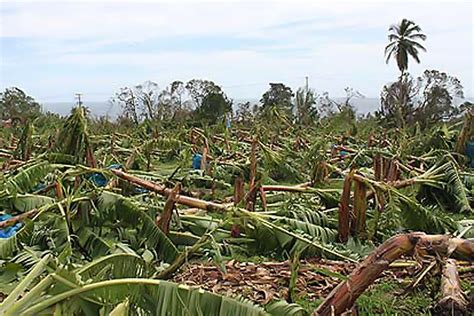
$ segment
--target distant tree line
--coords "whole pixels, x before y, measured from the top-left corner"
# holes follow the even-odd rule
[[[123,87],[111,98],[111,102],[120,106],[122,110],[117,123],[140,124],[144,122],[159,122],[173,124],[210,125],[223,122],[232,115],[233,120],[242,124],[251,124],[256,120],[265,120],[277,128],[282,124],[295,124],[308,125],[334,118],[342,124],[352,124],[357,118],[352,99],[363,97],[361,93],[349,87],[345,89],[345,98],[339,102],[329,97],[328,92],[319,94],[313,89],[306,87],[298,88],[295,92],[283,83],[275,82],[269,84],[269,89],[264,92],[258,104],[247,102],[235,104],[236,112],[233,111],[234,104],[219,85],[209,80],[193,79],[187,82],[174,81],[161,90],[157,83],[149,81],[130,87]],[[408,72],[409,58],[420,62],[419,52],[426,50],[420,41],[425,41],[427,37],[418,25],[408,19],[404,19],[398,24],[390,26],[388,35],[389,43],[385,49],[386,62],[395,60],[400,74],[397,81],[384,85],[380,97],[380,107],[373,117],[369,113],[368,118],[374,119],[382,126],[404,128],[414,126],[427,129],[434,124],[459,116],[462,112],[472,108],[472,104],[468,102],[459,107],[455,106],[454,99],[464,97],[461,82],[456,78],[446,73],[436,70],[427,70],[415,78]],[[3,122],[22,122],[39,117],[42,113],[40,104],[18,88],[7,88],[0,96],[0,117]]]
[[[168,120],[180,122],[191,120],[213,124],[222,119],[228,113],[232,111],[232,102],[220,87],[212,81],[207,80],[193,79],[186,83],[179,81],[172,82],[169,86],[162,90],[159,89],[158,84],[151,81],[147,81],[142,84],[131,87],[124,87],[112,98],[112,102],[121,106],[123,110],[122,115],[120,119],[131,119],[135,124],[149,120]]]

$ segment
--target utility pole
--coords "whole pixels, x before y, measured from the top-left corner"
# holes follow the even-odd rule
[[[76,93],[75,95],[78,100],[78,106],[80,107],[82,106],[82,102],[81,99],[82,93]]]
[[[305,78],[306,84],[305,82],[306,92],[308,92],[309,86],[309,78],[307,75]]]

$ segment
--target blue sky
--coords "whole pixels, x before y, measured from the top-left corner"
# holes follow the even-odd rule
[[[267,88],[267,82],[283,82],[295,89],[304,84],[305,76],[310,76],[310,86],[320,92],[327,91],[334,96],[342,96],[345,86],[351,86],[369,97],[378,97],[382,85],[395,79],[398,73],[395,63],[385,64],[383,53],[388,27],[406,17],[417,22],[428,36],[425,45],[429,51],[421,55],[422,64],[411,63],[408,70],[416,76],[426,69],[438,69],[460,78],[467,96],[473,96],[473,2],[399,1],[356,2],[352,1],[325,2],[285,1],[233,1],[113,2],[1,2],[0,6],[0,89],[16,85],[43,102],[66,101],[73,100],[75,92],[83,92],[86,100],[105,101],[122,86],[137,84],[147,80],[156,81],[163,89],[170,81],[178,79],[184,81],[194,78],[210,79],[223,86],[230,97],[238,99],[257,99]]]

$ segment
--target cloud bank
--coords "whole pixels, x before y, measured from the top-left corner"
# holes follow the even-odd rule
[[[463,82],[466,96],[473,96],[473,41],[472,2],[372,2],[368,3],[344,2],[333,3],[283,2],[201,2],[131,3],[92,2],[70,3],[53,2],[21,3],[2,3],[0,10],[0,88],[19,86],[43,102],[72,100],[74,92],[83,92],[88,99],[105,100],[120,87],[149,80],[157,82],[163,87],[174,79],[206,78],[220,83],[232,98],[258,98],[266,88],[269,81],[282,81],[295,88],[304,84],[304,76],[309,76],[311,86],[318,91],[329,91],[331,95],[342,95],[344,87],[350,86],[370,97],[376,97],[384,84],[395,79],[398,73],[395,63],[385,64],[383,53],[388,27],[406,17],[419,24],[428,37],[425,45],[429,51],[421,55],[421,64],[411,63],[408,70],[416,76],[426,69],[439,69],[457,77]]]

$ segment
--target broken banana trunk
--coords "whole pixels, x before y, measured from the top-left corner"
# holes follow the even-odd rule
[[[243,178],[242,177],[238,177],[235,179],[234,186],[234,198],[233,196],[234,205],[238,205],[244,198],[245,194],[245,183]]]
[[[395,236],[389,239],[381,245],[364,260],[351,274],[348,280],[342,282],[333,290],[319,307],[314,311],[313,315],[339,315],[351,308],[357,299],[381,274],[385,270],[389,267],[390,263],[394,261],[403,255],[412,254],[415,250],[418,255],[428,253],[436,253],[442,255],[453,255],[467,258],[469,260],[474,260],[474,242],[457,238],[450,238],[446,235],[427,235],[421,232],[415,232]]]
[[[166,201],[164,207],[162,214],[158,217],[156,222],[158,226],[165,234],[169,234],[171,220],[177,197],[181,190],[181,186],[178,182],[175,187],[173,189],[168,196]]]
[[[29,218],[33,217],[38,211],[38,209],[33,209],[29,211],[10,218],[3,221],[0,221],[0,229],[2,229],[6,227],[14,225],[19,222],[21,222],[26,219]]]
[[[464,296],[461,288],[460,281],[456,265],[456,261],[453,259],[447,259],[443,267],[441,281],[441,299],[439,300],[436,313],[442,315],[464,315],[467,311],[467,306],[468,302]]]
[[[169,196],[172,190],[158,184],[152,182],[124,172],[120,170],[114,169],[109,170],[120,178],[136,185],[157,193],[164,196]],[[176,203],[184,205],[191,207],[205,210],[210,211],[221,212],[226,211],[230,209],[229,205],[212,202],[198,199],[182,195],[177,195],[176,199]]]
[[[350,226],[350,200],[352,180],[354,171],[351,171],[346,177],[344,181],[342,194],[341,199],[339,204],[338,221],[338,238],[340,242],[345,243],[348,241]]]
[[[354,209],[354,213],[353,220],[351,224],[351,230],[353,235],[363,239],[366,237],[366,220],[367,202],[366,198],[367,190],[366,184],[362,182],[355,179],[354,198],[354,203],[353,207]]]

